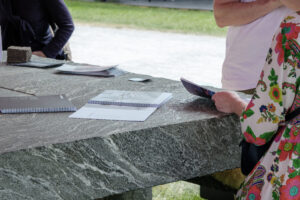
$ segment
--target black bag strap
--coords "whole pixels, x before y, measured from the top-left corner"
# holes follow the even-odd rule
[[[290,113],[289,113],[285,116],[285,120],[288,121],[289,121],[294,118],[298,115],[300,114],[300,107],[297,108],[293,111]]]

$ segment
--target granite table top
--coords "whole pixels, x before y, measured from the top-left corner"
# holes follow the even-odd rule
[[[74,105],[78,108],[82,107],[89,99],[108,89],[142,91],[150,91],[169,92],[173,93],[173,98],[155,112],[144,122],[135,122],[100,120],[76,119],[67,118],[71,113],[0,114],[0,199],[94,199],[138,189],[210,174],[239,166],[240,150],[238,146],[240,139],[240,130],[238,117],[217,112],[213,104],[210,100],[191,95],[184,89],[180,82],[138,74],[128,73],[120,77],[108,78],[55,74],[53,69],[43,69],[9,66],[3,62],[0,66],[0,96],[65,94]],[[134,77],[149,78],[153,81],[145,83],[132,82],[127,80]]]

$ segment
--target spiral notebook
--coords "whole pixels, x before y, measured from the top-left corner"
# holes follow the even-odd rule
[[[8,97],[0,97],[0,112],[4,114],[15,113],[31,113],[52,112],[72,112],[77,110],[75,106],[67,99],[65,95],[52,95],[48,96],[30,96]]]
[[[159,107],[167,101],[172,97],[171,93],[152,92],[130,91],[109,90],[105,90],[104,92],[95,97],[88,101],[89,104],[93,104],[112,105],[126,106],[143,107]]]
[[[84,106],[75,113],[70,116],[70,118],[100,119],[111,120],[137,121],[144,121],[157,109],[173,97],[171,93],[152,92],[130,91],[107,90],[99,95],[93,98]]]

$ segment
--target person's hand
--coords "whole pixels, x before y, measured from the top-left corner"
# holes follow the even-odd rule
[[[47,56],[41,51],[35,51],[33,52],[32,53],[32,54],[37,56],[46,58]]]
[[[246,106],[247,104],[236,94],[238,93],[227,91],[221,91],[223,92],[218,92],[213,95],[212,98],[212,99],[215,103],[215,105],[218,111],[226,113],[234,113],[240,116],[243,110]]]

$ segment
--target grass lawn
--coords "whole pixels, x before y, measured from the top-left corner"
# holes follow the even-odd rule
[[[114,3],[96,2],[88,2],[73,0],[65,0],[66,3],[75,21],[75,22],[114,27],[123,27],[139,29],[154,30],[174,32],[196,34],[202,34],[220,36],[225,36],[227,29],[225,28],[218,28],[215,23],[212,11],[208,11],[190,10],[161,8],[143,7],[123,5]]]

